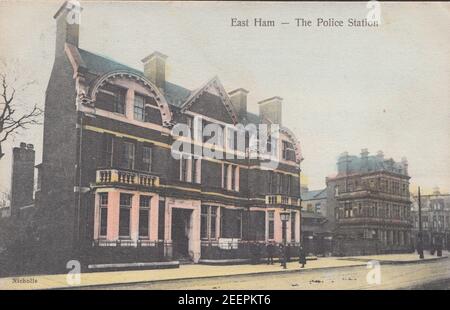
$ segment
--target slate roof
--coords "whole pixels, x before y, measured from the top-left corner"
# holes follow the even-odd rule
[[[80,54],[85,64],[89,71],[94,73],[98,75],[101,75],[111,71],[118,70],[126,70],[138,75],[144,77],[144,75],[142,71],[136,69],[118,62],[108,57],[97,54],[81,49],[79,49]],[[176,106],[180,106],[189,96],[191,94],[190,90],[178,85],[174,84],[170,82],[166,81],[165,90],[165,96],[169,104]]]
[[[315,190],[309,191],[302,193],[302,200],[305,201],[309,200],[326,199],[327,197],[326,187],[325,189]]]
[[[353,155],[340,155],[337,165],[338,167],[338,175],[345,174],[346,172],[351,173],[367,172],[378,171],[389,171],[397,173],[406,175],[404,163],[400,162],[395,162],[392,158],[386,159],[382,156],[374,155],[367,156],[367,158],[363,158]]]

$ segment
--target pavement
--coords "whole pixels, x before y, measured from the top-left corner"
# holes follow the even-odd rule
[[[247,264],[243,265],[217,266],[195,264],[183,265],[176,269],[139,270],[135,271],[121,271],[84,273],[79,275],[79,282],[72,280],[78,280],[71,275],[66,274],[48,275],[35,275],[4,278],[0,278],[0,289],[6,290],[25,289],[54,289],[77,288],[85,288],[101,286],[106,288],[110,286],[145,283],[150,283],[179,280],[222,278],[251,275],[265,275],[295,272],[308,272],[320,270],[337,269],[359,266],[366,266],[368,261],[377,260],[382,264],[387,264],[424,263],[448,258],[448,254],[446,251],[441,258],[435,256],[425,255],[425,259],[420,260],[416,254],[402,254],[347,257],[343,258],[329,257],[320,258],[308,262],[304,269],[300,269],[298,262],[291,262],[287,264],[287,269],[282,269],[279,264],[269,265],[263,264],[253,265]]]

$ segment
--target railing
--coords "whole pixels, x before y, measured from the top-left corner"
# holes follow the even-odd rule
[[[299,207],[300,205],[300,200],[299,198],[282,195],[266,195],[265,200],[267,205],[284,205],[295,206]]]
[[[163,245],[168,245],[172,243],[165,241],[146,240],[146,239],[131,240],[125,239],[127,240],[122,240],[122,239],[110,241],[111,240],[104,240],[98,239],[93,241],[93,246],[104,247],[155,247]]]
[[[101,170],[97,170],[96,181],[97,184],[106,184],[115,183],[135,185],[140,185],[148,187],[155,187],[159,186],[159,177],[150,174],[127,171],[115,169],[103,169]]]

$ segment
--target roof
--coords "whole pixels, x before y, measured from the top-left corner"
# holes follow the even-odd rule
[[[311,200],[326,199],[327,197],[326,187],[325,189],[315,190],[309,191],[302,193],[302,200],[305,201]]]
[[[337,164],[338,175],[366,172],[383,171],[387,171],[399,174],[407,175],[407,162],[405,158],[400,162],[396,162],[391,158],[385,159],[381,151],[378,152],[382,154],[361,156],[349,155],[347,153],[343,153],[339,158]]]
[[[79,48],[79,52],[87,68],[92,72],[98,75],[102,75],[109,72],[116,70],[126,70],[143,77],[145,77],[143,72],[131,67],[118,62],[108,57],[93,53]],[[166,81],[165,90],[164,94],[169,104],[176,106],[180,106],[189,96],[192,92],[190,90],[183,87],[170,82]]]

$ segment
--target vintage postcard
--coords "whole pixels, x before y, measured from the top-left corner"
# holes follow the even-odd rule
[[[215,303],[266,304],[272,301],[270,294],[254,294],[248,290],[336,290],[359,289],[390,290],[450,289],[450,35],[450,4],[446,2],[244,2],[1,0],[0,13],[0,289],[15,290],[42,289],[120,289],[183,290],[176,303],[211,306]],[[192,295],[187,290],[214,290],[247,290],[246,295],[223,295],[220,301]]]

